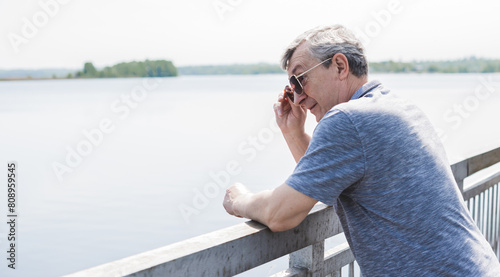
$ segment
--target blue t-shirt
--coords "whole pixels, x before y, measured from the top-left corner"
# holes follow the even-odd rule
[[[348,102],[333,107],[318,123],[307,150],[286,183],[295,189],[317,200],[334,207],[341,221],[345,235],[364,276],[500,276],[500,265],[493,251],[471,218],[452,174],[443,146],[428,119],[415,105],[393,95],[377,81],[372,81],[361,87]]]

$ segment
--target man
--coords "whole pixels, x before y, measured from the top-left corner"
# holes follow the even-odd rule
[[[274,106],[278,124],[293,156],[298,163],[292,175],[280,186],[272,190],[252,193],[241,184],[236,184],[228,188],[223,204],[229,214],[259,221],[275,232],[283,231],[297,226],[318,201],[334,206],[341,221],[345,235],[364,276],[500,276],[500,265],[491,248],[470,217],[455,181],[441,143],[428,120],[417,107],[397,97],[377,81],[368,82],[368,67],[362,46],[349,30],[338,25],[310,30],[298,37],[283,54],[282,66],[288,73],[294,94],[282,94]],[[311,138],[305,133],[304,127],[307,109],[315,116],[318,124]]]

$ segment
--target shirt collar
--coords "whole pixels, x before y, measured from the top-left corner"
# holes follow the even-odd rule
[[[377,80],[373,80],[371,81],[366,83],[357,90],[351,98],[350,100],[352,100],[360,98],[364,95],[372,90],[377,87],[381,85],[381,82]]]

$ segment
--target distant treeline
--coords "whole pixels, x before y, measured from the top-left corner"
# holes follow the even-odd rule
[[[163,60],[157,60],[153,61],[148,60],[138,62],[134,61],[121,63],[99,70],[90,62],[85,63],[83,69],[78,71],[71,69],[49,69],[27,70],[18,69],[14,70],[0,70],[0,80],[46,79],[51,78],[55,79],[60,78],[104,78],[127,77],[162,77],[182,75],[227,75],[231,74],[235,75],[254,74],[281,74],[285,73],[278,64],[259,63],[255,64],[211,65],[175,67],[171,61]],[[369,62],[369,68],[370,73],[487,73],[500,72],[500,59],[488,59],[471,57],[465,59],[446,61],[424,61],[402,62],[391,61],[377,62]]]
[[[282,69],[277,65],[273,64],[261,63],[256,64],[244,64],[222,65],[189,66],[179,67],[179,75],[227,75],[231,74],[240,75],[265,74],[284,73]]]
[[[370,72],[377,73],[456,73],[487,73],[500,72],[500,60],[496,59],[484,59],[472,57],[471,58],[449,61],[431,61],[409,62],[396,62],[392,61],[378,62],[373,62],[369,63]]]
[[[471,58],[449,61],[432,61],[398,62],[393,61],[373,62],[369,62],[369,69],[371,73],[483,73],[500,72],[500,60],[494,59],[483,59],[471,57]],[[193,66],[179,67],[179,75],[202,75],[253,74],[264,74],[285,73],[277,64],[258,63],[260,64],[245,64],[223,65],[201,66]]]
[[[178,71],[171,61],[159,60],[153,61],[149,60],[137,62],[136,61],[120,63],[109,67],[106,67],[101,70],[97,70],[91,62],[85,63],[82,71],[79,71],[75,73],[74,77],[79,78],[110,78],[141,77],[163,77],[178,76]],[[73,76],[70,72],[66,78],[72,78]]]

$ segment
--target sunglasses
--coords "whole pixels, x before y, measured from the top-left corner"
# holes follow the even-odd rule
[[[320,65],[332,59],[330,58],[329,58],[325,60],[316,65],[302,73],[298,75],[292,75],[289,80],[291,86],[292,86],[291,90],[287,85],[287,88],[285,88],[285,99],[287,95],[293,103],[294,99],[294,95],[293,92],[298,93],[296,94],[301,95],[303,93],[303,89],[302,82],[304,78],[304,75]]]

